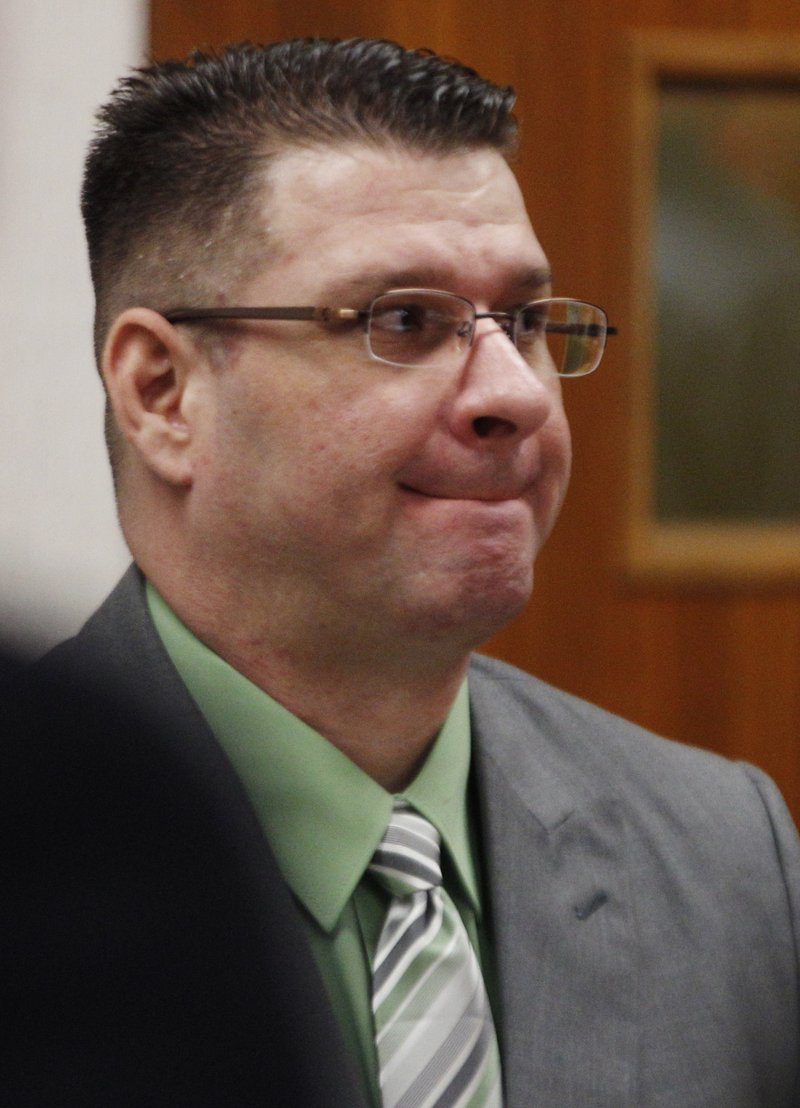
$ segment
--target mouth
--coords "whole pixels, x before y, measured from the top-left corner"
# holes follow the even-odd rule
[[[504,488],[461,488],[425,489],[400,483],[399,487],[402,492],[418,497],[433,500],[456,501],[468,501],[489,504],[499,504],[524,499],[529,493],[532,481],[524,485]]]

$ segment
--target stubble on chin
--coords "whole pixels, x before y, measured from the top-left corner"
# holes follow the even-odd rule
[[[524,609],[531,595],[533,584],[533,559],[527,557],[527,552],[517,551],[514,557],[494,558],[462,564],[457,569],[451,566],[448,572],[427,572],[420,570],[405,595],[405,599],[397,613],[397,639],[402,637],[402,627],[409,639],[421,641],[432,648],[438,643],[443,649],[466,652],[471,651],[509,623]]]

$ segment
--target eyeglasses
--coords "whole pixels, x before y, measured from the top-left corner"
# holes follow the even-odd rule
[[[368,352],[373,359],[397,367],[452,367],[463,361],[474,340],[477,320],[491,319],[498,323],[525,361],[535,369],[547,370],[569,378],[590,374],[600,364],[607,336],[618,332],[608,324],[606,312],[594,304],[569,298],[546,298],[532,301],[507,312],[478,312],[472,302],[456,294],[430,289],[395,289],[375,297],[366,309],[323,307],[230,307],[177,309],[163,314],[170,323],[224,320],[316,321],[325,324],[359,324],[365,327]]]

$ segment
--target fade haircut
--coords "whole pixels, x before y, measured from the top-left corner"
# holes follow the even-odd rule
[[[270,159],[288,149],[356,143],[398,147],[439,156],[474,147],[493,147],[509,158],[517,140],[513,90],[487,81],[470,68],[425,50],[409,50],[389,41],[304,38],[267,45],[239,44],[215,53],[194,52],[184,61],[167,61],[138,69],[122,80],[98,115],[98,127],[88,155],[81,198],[96,300],[95,345],[98,363],[109,325],[125,307],[144,306],[162,310],[207,302],[216,303],[265,256],[267,230],[259,218]]]

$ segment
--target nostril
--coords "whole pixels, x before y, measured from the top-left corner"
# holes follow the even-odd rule
[[[473,428],[476,435],[481,438],[497,437],[506,436],[514,433],[516,429],[515,424],[508,420],[502,418],[490,416],[485,416],[481,417],[476,417],[473,421]]]

